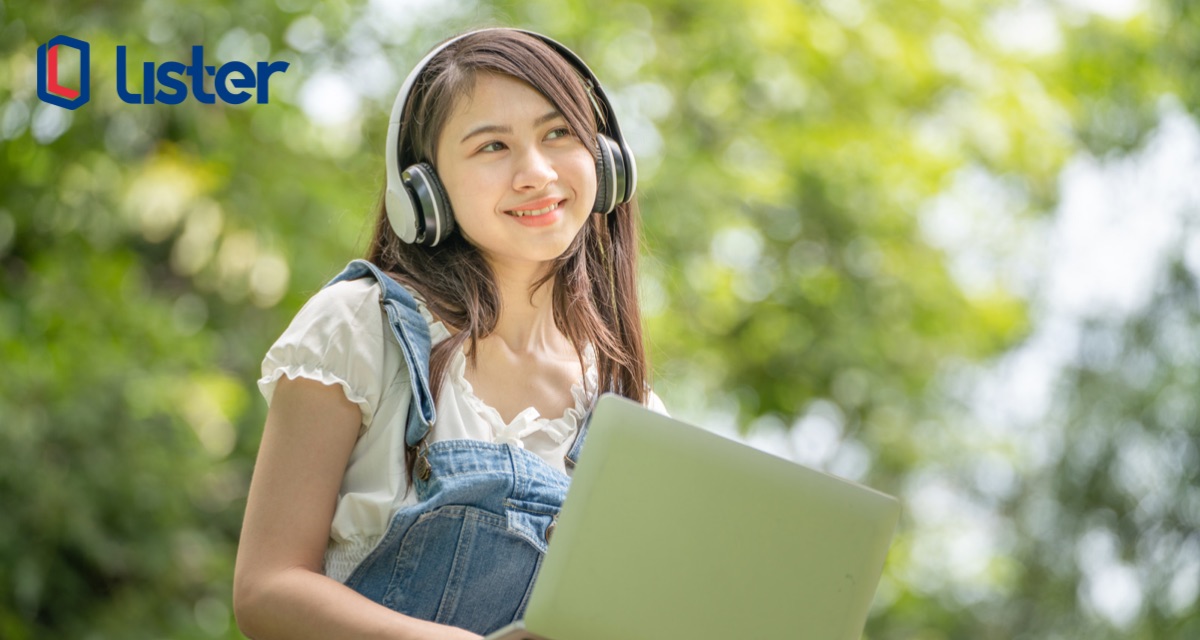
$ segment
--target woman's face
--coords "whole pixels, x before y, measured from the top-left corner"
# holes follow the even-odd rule
[[[436,171],[448,194],[459,231],[482,252],[493,268],[551,261],[566,250],[592,212],[597,186],[595,161],[589,147],[571,133],[565,119],[546,98],[526,84],[509,76],[480,73],[470,95],[460,100],[439,135],[436,156]]]

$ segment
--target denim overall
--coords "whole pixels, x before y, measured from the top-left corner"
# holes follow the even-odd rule
[[[409,368],[413,396],[406,428],[406,445],[418,453],[412,472],[419,503],[396,512],[378,545],[355,569],[345,584],[371,599],[406,615],[470,630],[483,636],[522,617],[570,480],[532,452],[510,445],[462,439],[426,443],[436,414],[427,371],[431,344],[427,325],[410,293],[368,261],[356,260],[328,284],[370,276],[381,284],[383,308]],[[586,419],[564,463],[575,465],[586,434]]]

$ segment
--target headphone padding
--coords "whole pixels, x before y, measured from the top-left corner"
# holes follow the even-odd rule
[[[407,168],[402,174],[402,181],[414,204],[414,216],[417,222],[417,235],[415,240],[423,245],[434,246],[450,234],[453,229],[453,217],[445,191],[440,183],[432,166],[427,163],[417,163]]]
[[[597,147],[598,151],[596,163],[597,181],[596,199],[592,212],[605,214],[610,213],[618,203],[618,198],[621,194],[617,193],[618,181],[617,170],[618,160],[614,155],[615,142],[601,134],[597,140]]]
[[[435,225],[435,235],[431,238],[426,237],[426,243],[430,246],[435,246],[450,236],[455,228],[455,221],[448,194],[445,189],[432,166],[427,163],[419,163],[429,173],[429,190],[436,204],[432,218]]]

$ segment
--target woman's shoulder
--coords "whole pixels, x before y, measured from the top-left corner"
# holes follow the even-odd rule
[[[370,277],[351,280],[345,280],[326,286],[314,293],[300,310],[299,314],[306,314],[350,318],[360,317],[364,311],[377,309],[380,296],[380,286]]]
[[[366,280],[340,281],[318,290],[306,301],[268,351],[264,367],[270,362],[300,362],[310,366],[347,365],[346,358],[364,359],[370,363],[380,354],[380,343],[383,337],[382,313],[379,303],[379,289],[377,284]]]
[[[307,320],[331,328],[347,326],[364,330],[370,335],[381,333],[384,318],[381,303],[385,295],[383,287],[372,276],[347,280],[342,280],[326,286],[315,293],[298,313],[294,324],[305,325]],[[430,326],[434,343],[445,337],[446,330],[428,309],[422,296],[413,287],[397,282],[399,286],[411,295],[417,304],[417,309],[426,324]]]

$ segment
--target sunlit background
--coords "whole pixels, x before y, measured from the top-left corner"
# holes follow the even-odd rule
[[[1200,296],[1200,7],[1189,0],[699,0],[482,2],[473,0],[90,3],[73,0],[0,2],[0,524],[0,638],[239,638],[230,607],[231,573],[245,495],[266,409],[254,383],[264,352],[307,298],[364,249],[382,180],[384,121],[408,68],[435,42],[469,27],[502,24],[541,30],[577,50],[603,80],[638,160],[644,231],[641,291],[656,388],[673,414],[780,455],[900,496],[906,508],[867,625],[868,638],[1200,638]],[[116,99],[116,45],[128,47],[130,88],[141,87],[141,62],[189,61],[193,44],[205,45],[206,64],[287,60],[289,71],[271,78],[269,104],[129,105]],[[73,112],[37,99],[37,47],[60,33],[90,42],[92,101]]]

